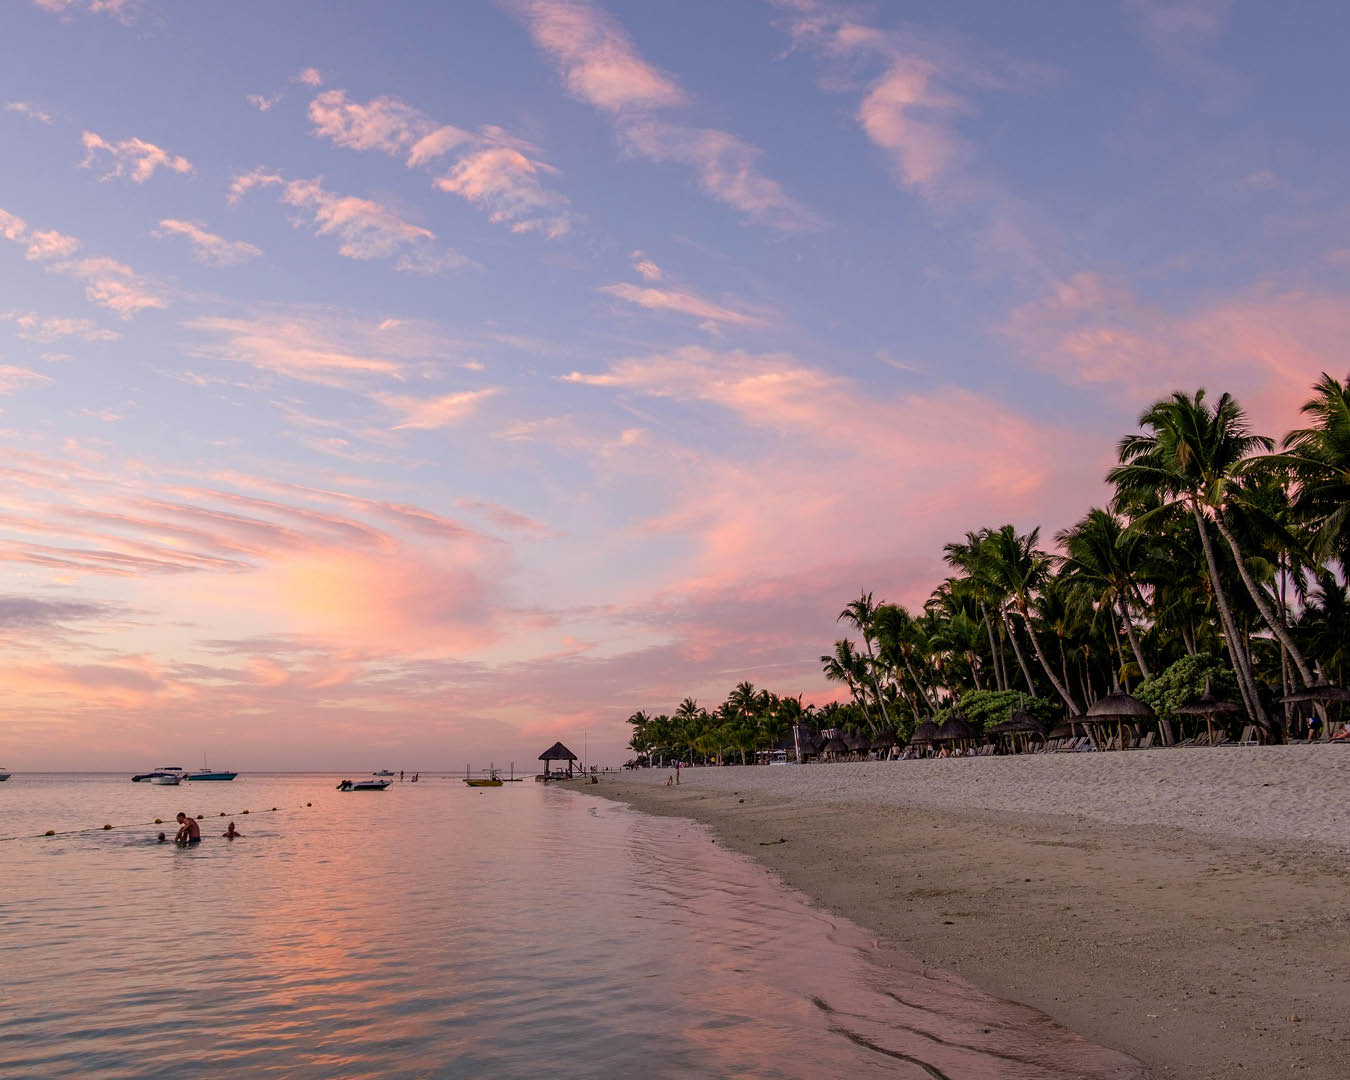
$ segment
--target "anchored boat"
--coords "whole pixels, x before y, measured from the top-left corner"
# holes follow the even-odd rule
[[[238,776],[237,772],[212,770],[207,766],[205,753],[203,759],[203,766],[201,770],[185,774],[182,778],[190,781],[232,781]]]
[[[345,778],[337,786],[337,791],[384,791],[392,781],[386,779],[372,778],[373,779],[353,781]]]
[[[163,781],[170,783],[177,783],[187,773],[182,767],[174,766],[160,766],[149,772],[135,775],[131,778],[133,782],[146,782],[159,783],[162,778],[171,777],[176,779]]]

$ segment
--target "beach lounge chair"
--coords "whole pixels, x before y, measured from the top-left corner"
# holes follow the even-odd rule
[[[1138,740],[1136,744],[1130,749],[1143,750],[1148,749],[1152,747],[1155,740],[1155,732],[1149,732]]]
[[[1253,746],[1260,745],[1259,737],[1257,737],[1255,725],[1246,725],[1243,730],[1240,737],[1236,743],[1230,745],[1247,746]]]

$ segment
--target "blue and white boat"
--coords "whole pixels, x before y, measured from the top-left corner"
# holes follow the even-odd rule
[[[237,772],[212,770],[206,765],[206,759],[204,754],[203,759],[203,769],[185,774],[182,778],[188,781],[232,781],[238,776]]]
[[[147,773],[134,775],[131,780],[135,782],[174,783],[181,781],[186,772],[181,766],[160,766]]]
[[[12,774],[0,768],[0,782],[7,781]]]

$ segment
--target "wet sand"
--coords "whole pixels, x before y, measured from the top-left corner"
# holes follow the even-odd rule
[[[1350,799],[1350,748],[1309,747],[1231,751],[1227,749],[1040,758],[683,770],[680,788],[666,788],[666,770],[607,775],[584,791],[623,801],[649,813],[687,817],[712,825],[722,843],[758,859],[821,906],[876,932],[926,962],[958,974],[985,990],[1041,1010],[1058,1023],[1145,1062],[1157,1077],[1196,1078],[1265,1077],[1345,1078],[1350,1070],[1350,855],[1326,826],[1344,823]],[[1055,769],[1063,769],[1049,815],[1021,809]],[[1271,819],[1268,788],[1283,785],[1282,816]],[[1168,816],[1205,830],[1150,823]]]

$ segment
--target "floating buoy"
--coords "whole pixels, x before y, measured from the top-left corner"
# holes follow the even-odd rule
[[[277,811],[278,808],[274,806],[270,809],[274,812]]]
[[[307,802],[306,805],[306,807],[312,807],[312,803],[311,802]]]
[[[199,814],[197,815],[196,816],[196,820],[201,820],[203,819],[203,815]],[[224,816],[223,812],[221,816]]]
[[[226,816],[225,812],[221,812],[220,811],[219,816],[223,817]]]
[[[157,818],[155,819],[154,820],[154,824],[159,824],[163,823],[161,818]]]
[[[110,830],[114,827],[110,824],[105,824],[103,827],[104,830]]]
[[[242,811],[242,815],[243,814],[247,815],[249,812],[250,811],[246,809]]]
[[[55,830],[49,829],[44,833],[44,837],[45,836],[51,837],[56,835]]]

